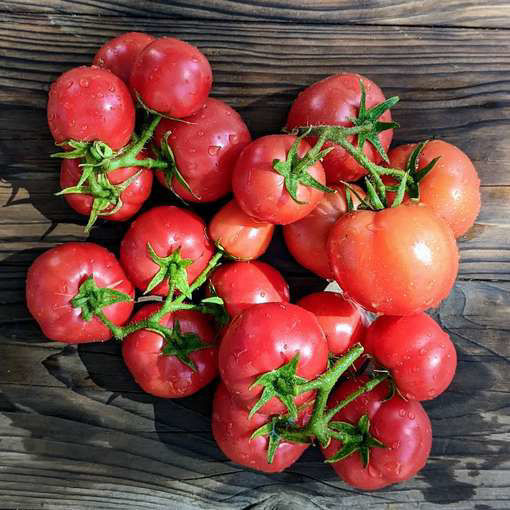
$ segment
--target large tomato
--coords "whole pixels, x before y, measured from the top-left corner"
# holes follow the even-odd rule
[[[161,184],[173,190],[178,196],[187,201],[198,202],[207,202],[214,201],[228,194],[232,188],[232,172],[237,159],[241,151],[251,140],[251,136],[246,125],[238,113],[223,101],[209,97],[198,111],[183,121],[163,119],[156,129],[154,139],[157,146],[161,146],[162,138],[168,134],[166,139],[175,159],[176,167],[192,191],[192,194],[181,184],[174,174],[167,175],[161,170],[157,171],[156,175]]]
[[[244,407],[240,406],[228,391],[224,384],[220,383],[216,391],[213,403],[212,428],[213,435],[219,447],[228,458],[238,464],[260,471],[269,473],[280,472],[289,467],[299,458],[309,445],[305,444],[283,441],[278,445],[271,465],[267,460],[268,440],[266,436],[260,436],[250,440],[251,435],[259,428],[268,423],[268,416],[257,412],[250,418],[249,413]],[[301,426],[307,423],[312,407],[307,407],[298,416],[297,424]]]
[[[326,369],[328,360],[328,349],[326,339],[316,318],[313,314],[295,305],[287,303],[263,303],[248,308],[234,318],[223,337],[219,354],[219,366],[221,377],[227,388],[241,405],[251,410],[262,394],[263,388],[259,385],[249,388],[262,374],[279,368],[291,361],[295,356],[299,355],[296,375],[309,380],[318,376]],[[285,412],[287,408],[274,396],[259,411],[264,414],[273,414]],[[295,404],[299,405],[313,397],[313,393],[302,394],[295,398]]]
[[[133,90],[138,94],[144,105],[153,110],[172,117],[179,118],[187,117],[197,112],[207,99],[212,86],[212,70],[206,57],[195,47],[181,40],[169,37],[162,37],[147,45],[138,55],[133,64],[130,79],[130,84]]]
[[[356,211],[343,215],[331,229],[328,244],[330,262],[337,282],[348,296],[368,310],[389,315],[410,315],[438,305],[449,293],[454,283],[458,268],[458,251],[452,231],[446,223],[424,204],[404,203],[398,207],[376,211]]]
[[[227,311],[232,318],[252,305],[271,302],[286,302],[290,300],[288,284],[280,273],[267,263],[256,261],[252,262],[234,262],[223,265],[214,271],[209,280],[214,292],[224,300]]]
[[[405,317],[383,316],[376,319],[369,327],[362,343],[367,353],[373,356],[378,363],[389,370],[401,394],[407,399],[426,400],[435,398],[447,389],[455,374],[457,359],[455,348],[449,337],[433,319],[424,313]]]
[[[263,222],[258,222],[246,214],[237,204],[235,200],[231,200],[218,211],[209,223],[208,232],[211,239],[222,247],[229,256],[239,260],[252,260],[261,256],[267,249],[271,241],[275,227],[274,224]]]
[[[456,237],[460,237],[473,225],[480,209],[480,180],[476,170],[468,156],[457,147],[447,142],[440,140],[432,140],[426,144],[419,158],[418,170],[423,168],[436,158],[440,157],[433,168],[420,182],[420,201],[428,205],[450,225]],[[396,147],[389,152],[390,167],[405,169],[410,155],[416,147],[416,143]]]
[[[235,199],[245,213],[260,221],[284,225],[298,220],[308,215],[322,198],[324,192],[298,182],[296,194],[299,202],[293,199],[286,188],[284,177],[273,168],[274,160],[286,161],[290,148],[296,140],[296,136],[286,135],[270,135],[259,138],[247,146],[241,153],[234,169],[232,184]],[[325,182],[324,171],[320,162],[316,162],[306,170],[315,180],[324,186]],[[297,154],[300,159],[310,150],[311,146],[302,139]]]
[[[88,320],[84,320],[81,307],[73,307],[72,300],[79,293],[81,285],[91,276],[99,289],[108,288],[134,297],[134,289],[114,255],[104,248],[93,243],[83,242],[70,242],[55,247],[40,255],[29,268],[26,283],[26,298],[29,311],[39,324],[46,337],[56,341],[72,344],[109,340],[112,336],[110,330],[95,315]],[[117,326],[123,325],[129,318],[133,308],[133,299],[105,306],[102,310],[105,316]]]
[[[177,339],[165,339],[158,333],[144,329],[139,330],[126,337],[122,343],[122,352],[125,363],[137,382],[145,392],[163,398],[179,398],[192,395],[212,381],[217,374],[217,349],[215,345],[215,332],[206,316],[196,310],[181,310],[164,316],[159,323],[166,327],[172,328]],[[133,317],[132,322],[144,320],[161,308],[159,304],[148,304],[140,309]],[[190,345],[190,334],[194,337],[192,341],[197,344],[210,344],[209,348],[200,348],[188,354],[185,349]],[[177,356],[178,350],[184,361]]]
[[[366,108],[369,109],[386,100],[380,88],[373,82],[367,78],[358,74],[346,72],[330,76],[313,84],[300,93],[292,105],[287,120],[286,128],[291,129],[302,126],[315,125],[324,125],[353,126],[350,119],[358,117],[361,96],[360,79],[364,85],[366,93]],[[339,145],[327,142],[323,147],[334,146],[334,150],[325,156],[323,163],[328,183],[336,183],[341,180],[348,181],[355,181],[367,173],[366,169],[362,166]],[[377,163],[381,161],[381,157],[370,142],[364,142],[363,151],[370,160]],[[389,147],[393,136],[393,130],[385,130],[378,135],[381,144],[386,151]],[[384,122],[391,122],[391,113],[387,109],[378,120]],[[356,136],[348,140],[357,146]],[[310,138],[310,143],[314,143],[315,138]]]
[[[197,215],[189,211],[173,206],[160,206],[152,209],[140,215],[130,226],[121,243],[120,250],[120,260],[130,279],[138,289],[145,291],[153,278],[160,270],[160,266],[151,257],[148,250],[148,242],[158,257],[164,258],[178,250],[181,258],[194,261],[186,269],[189,284],[205,269],[214,252],[214,248],[207,237],[205,224]],[[164,296],[168,294],[168,282],[166,278],[153,289],[151,293]]]
[[[389,385],[381,382],[375,389],[356,399],[337,413],[334,420],[356,425],[362,416],[367,415],[370,421],[369,433],[385,446],[370,448],[368,465],[364,467],[358,450],[344,459],[331,464],[333,468],[342,480],[354,487],[365,490],[374,490],[412,478],[425,464],[430,452],[432,439],[431,424],[426,412],[418,401],[412,400],[407,401],[396,394],[388,401]],[[328,406],[333,407],[369,380],[363,376],[345,382],[335,391],[329,401]],[[334,438],[328,447],[323,450],[325,457],[329,458],[339,450],[343,443]]]
[[[330,267],[327,251],[327,242],[330,230],[339,217],[347,211],[347,207],[344,184],[331,187],[336,193],[325,193],[316,207],[304,218],[283,227],[283,231],[285,242],[291,254],[301,265],[325,279],[333,279],[334,275]],[[359,186],[351,185],[363,198],[366,194]],[[351,192],[352,201],[355,207],[360,204],[358,198]]]
[[[122,185],[130,180],[126,188],[120,193],[121,207],[112,214],[100,214],[99,217],[114,221],[125,221],[137,213],[150,194],[152,188],[153,174],[152,170],[144,167],[127,167],[115,169],[107,173],[107,180],[113,185]],[[60,185],[62,189],[73,187],[77,184],[82,174],[83,169],[78,165],[82,164],[82,159],[62,159],[60,175]],[[78,213],[88,216],[91,212],[94,200],[93,195],[82,193],[64,194],[65,201]],[[147,156],[143,151],[138,154],[137,159],[143,159]],[[113,203],[105,212],[112,211]]]
[[[47,110],[48,122],[51,133],[57,144],[70,139],[87,142],[100,140],[116,151],[121,148],[130,141],[133,132],[135,120],[135,109],[129,90],[122,80],[108,70],[95,67],[80,66],[64,73],[51,85]]]

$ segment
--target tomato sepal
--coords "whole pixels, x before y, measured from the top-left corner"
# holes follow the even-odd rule
[[[229,323],[230,319],[230,315],[227,311],[224,300],[220,296],[216,295],[212,295],[212,296],[202,299],[200,303],[197,306],[197,310],[204,314],[211,315],[215,321],[217,325],[221,328],[225,326]]]

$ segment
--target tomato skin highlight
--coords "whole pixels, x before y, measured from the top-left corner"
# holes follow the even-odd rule
[[[124,82],[108,70],[95,67],[80,66],[64,73],[51,85],[47,109],[48,122],[51,133],[56,143],[60,143],[71,139],[88,142],[98,140],[102,141],[115,150],[120,149],[130,141],[134,129],[135,117],[135,108],[129,91]]]
[[[112,338],[112,333],[96,316],[87,321],[81,319],[81,309],[72,307],[71,301],[78,293],[80,285],[92,274],[98,287],[108,287],[134,297],[134,289],[116,258],[112,253],[97,244],[86,242],[69,242],[50,249],[37,257],[28,270],[26,284],[26,299],[28,309],[41,328],[45,336],[51,340],[71,344],[105,341]],[[104,315],[117,326],[123,325],[129,318],[133,308],[133,301],[112,304],[103,308]]]
[[[452,381],[456,371],[457,359],[455,348],[449,337],[432,318],[423,313],[406,317],[384,316],[378,317],[369,327],[362,343],[368,353],[374,357],[376,361],[389,370],[400,392],[406,399],[427,400],[435,398],[445,391]]]
[[[190,353],[190,359],[195,363],[196,371],[184,364],[175,356],[166,356],[162,352],[165,342],[162,336],[157,333],[143,329],[135,332],[126,337],[122,343],[122,352],[125,363],[136,381],[146,393],[163,398],[180,398],[192,395],[210,383],[217,376],[217,349],[215,345],[215,333],[208,318],[203,314],[194,310],[181,310],[165,315],[159,323],[171,329],[175,320],[179,322],[182,333],[196,333],[204,342],[213,346]],[[160,304],[148,304],[140,309],[132,318],[133,322],[143,320],[160,309]]]
[[[313,125],[335,125],[347,127],[353,126],[349,119],[358,117],[361,96],[360,79],[364,85],[366,92],[366,106],[367,110],[376,105],[383,102],[385,98],[381,90],[374,82],[363,76],[355,73],[346,72],[333,75],[311,85],[300,93],[293,103],[288,115],[286,126],[289,130],[298,127]],[[332,146],[336,148],[326,155],[322,163],[325,171],[328,184],[338,183],[340,181],[355,181],[367,174],[366,170],[340,146],[327,141],[323,148]],[[370,142],[366,142],[363,147],[363,151],[370,160],[378,164],[382,159]],[[390,145],[393,135],[393,130],[385,130],[378,135],[383,148],[387,151]],[[378,119],[382,122],[391,122],[391,114],[388,109]],[[349,141],[357,147],[357,137],[350,137]],[[310,144],[315,143],[316,137],[306,137]]]
[[[275,228],[274,224],[257,221],[245,214],[243,210],[238,206],[235,200],[231,200],[218,211],[209,223],[208,232],[212,241],[219,243],[228,255],[236,259],[246,261],[257,259],[266,251],[271,241]]]
[[[219,447],[228,458],[237,464],[268,473],[281,472],[296,462],[309,445],[282,441],[277,449],[272,464],[267,463],[267,451],[268,441],[267,437],[258,437],[250,440],[252,433],[268,422],[268,416],[256,412],[250,419],[249,413],[246,409],[239,405],[228,391],[224,383],[220,383],[216,391],[213,403],[212,428],[213,435]],[[311,415],[311,407],[307,407],[299,414],[297,422],[300,426],[305,425]]]
[[[251,306],[262,303],[275,302],[290,302],[289,286],[282,275],[274,268],[266,263],[258,261],[251,262],[234,262],[222,265],[214,271],[210,278],[210,283],[218,296],[224,300],[228,314],[232,318]]]
[[[437,306],[449,293],[454,283],[458,270],[458,249],[452,232],[448,225],[425,204],[405,203],[398,207],[376,211],[356,211],[343,215],[332,228],[328,241],[328,252],[336,280],[348,297],[370,311],[390,315],[411,315]]]
[[[334,274],[330,266],[327,251],[327,242],[330,230],[339,217],[348,211],[345,195],[345,186],[341,184],[330,187],[337,193],[325,193],[315,208],[304,218],[283,227],[283,232],[286,245],[293,257],[297,260],[299,264],[325,279],[334,279]],[[350,193],[355,208],[361,203],[355,195]],[[352,185],[362,198],[366,193],[358,186]]]
[[[207,237],[205,224],[199,216],[189,211],[173,206],[160,206],[150,209],[139,216],[131,224],[121,243],[120,250],[120,260],[130,279],[137,288],[144,291],[153,277],[158,271],[159,267],[150,257],[147,250],[147,243],[150,242],[157,255],[165,257],[180,248],[181,258],[194,260],[192,264],[187,268],[188,282],[193,282],[196,278],[206,267],[214,252],[214,248]],[[166,280],[155,287],[150,293],[163,296],[168,294],[168,284]]]
[[[363,323],[363,319],[359,309],[350,302],[343,298],[341,294],[333,292],[318,292],[307,295],[298,301],[297,305],[311,312],[316,316],[321,327],[327,339],[329,352],[335,355],[344,355],[348,349],[361,340],[366,329]]]
[[[219,370],[223,381],[236,400],[247,409],[251,409],[262,393],[262,386],[256,386],[250,390],[250,385],[263,373],[276,369],[292,360],[297,353],[300,357],[296,374],[309,380],[315,378],[326,369],[328,358],[327,342],[318,322],[313,314],[295,305],[287,303],[263,303],[248,308],[235,317],[228,327],[222,339],[219,354]],[[285,406],[276,398],[272,398],[258,411],[263,414],[278,414],[287,412]],[[297,406],[313,398],[314,392],[306,392],[294,398]]]
[[[420,182],[420,201],[428,205],[450,225],[456,238],[465,234],[474,223],[479,212],[481,204],[480,193],[480,180],[477,172],[468,156],[457,147],[442,140],[433,140],[428,142],[422,152],[419,160],[418,169],[423,168],[436,158],[440,158],[436,163],[434,167]],[[416,148],[416,144],[409,144],[396,147],[389,152],[390,167],[404,169],[411,153]]]
[[[232,188],[232,172],[238,157],[243,148],[251,142],[251,136],[247,127],[239,114],[225,102],[209,97],[196,113],[185,119],[187,123],[165,119],[161,121],[155,131],[154,141],[159,148],[166,132],[171,133],[167,140],[175,158],[177,167],[194,194],[190,193],[174,176],[172,180],[172,187],[176,194],[186,201],[197,202],[209,202],[214,201],[228,194]],[[159,169],[156,173],[158,181],[165,187],[169,187],[163,172]]]
[[[138,55],[133,65],[130,80],[130,86],[139,96],[145,106],[160,113],[177,118],[187,117],[197,112],[207,99],[212,86],[212,70],[206,57],[195,47],[181,40],[169,37],[160,37],[144,48]]]
[[[284,177],[273,169],[274,160],[285,161],[290,148],[297,138],[291,135],[268,135],[255,140],[242,151],[238,159],[233,172],[232,185],[234,196],[238,204],[246,214],[260,221],[284,225],[297,221],[310,213],[321,199],[324,192],[298,183],[297,188],[297,197],[303,204],[297,203],[286,190],[284,182]],[[320,161],[308,168],[308,173],[321,184],[325,185],[325,174]],[[302,139],[297,152],[301,159],[312,147]]]
[[[390,400],[386,400],[389,393],[389,385],[384,381],[373,390],[356,399],[336,414],[334,420],[356,424],[363,415],[368,415],[370,422],[370,434],[384,444],[385,448],[371,448],[369,462],[366,469],[362,464],[359,452],[355,452],[346,458],[331,465],[340,478],[351,486],[364,490],[374,490],[409,479],[424,467],[430,452],[432,440],[432,433],[430,419],[419,402],[415,400],[406,401],[396,394]],[[328,403],[331,408],[369,380],[365,375],[355,379],[351,379],[343,383],[335,390]],[[327,448],[321,448],[327,459],[339,450],[341,443],[334,438]]]

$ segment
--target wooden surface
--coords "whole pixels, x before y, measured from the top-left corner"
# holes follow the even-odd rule
[[[284,0],[147,2],[120,0],[111,2],[54,0],[46,2],[6,0],[0,4],[0,509],[240,509],[435,509],[447,504],[449,509],[508,509],[510,496],[509,336],[510,322],[510,31],[486,27],[510,27],[510,1],[433,1],[288,1]],[[461,240],[461,264],[458,282],[435,316],[456,342],[459,358],[458,373],[449,391],[426,407],[433,421],[434,441],[431,460],[419,476],[408,482],[373,494],[357,492],[341,483],[315,450],[309,450],[295,466],[283,474],[267,476],[228,463],[211,439],[209,419],[211,388],[185,400],[165,401],[142,394],[123,366],[118,347],[112,343],[67,347],[45,340],[24,306],[24,275],[29,264],[44,249],[64,241],[82,239],[84,219],[72,213],[61,198],[52,196],[58,185],[58,164],[47,157],[53,149],[44,115],[48,84],[61,72],[77,64],[86,64],[103,41],[126,30],[147,30],[155,35],[172,34],[199,46],[212,62],[215,75],[214,94],[241,111],[255,136],[279,130],[291,100],[305,85],[341,69],[364,73],[382,86],[387,96],[397,94],[403,99],[393,113],[402,126],[396,135],[396,142],[414,141],[433,135],[457,144],[474,160],[482,179],[482,210],[474,228]],[[324,284],[291,262],[278,235],[266,258],[282,270],[292,283],[295,298]],[[104,223],[93,230],[90,238],[113,248],[126,227]],[[157,188],[152,203],[167,203],[167,195]]]

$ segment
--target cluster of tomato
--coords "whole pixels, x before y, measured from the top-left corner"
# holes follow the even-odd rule
[[[457,147],[440,140],[396,147],[387,154],[395,126],[389,110],[399,98],[385,99],[377,84],[354,73],[340,73],[309,86],[292,104],[284,132],[254,140],[238,113],[222,101],[208,97],[213,77],[208,60],[193,46],[173,38],[128,32],[106,43],[95,56],[93,66],[75,68],[61,75],[50,89],[47,120],[56,143],[62,147],[61,192],[74,210],[90,217],[87,229],[99,218],[120,221],[134,216],[151,193],[153,172],[161,184],[186,202],[213,202],[233,191],[234,198],[216,212],[209,225],[188,209],[166,204],[140,214],[131,224],[120,245],[120,260],[96,243],[74,242],[58,246],[39,256],[27,272],[27,306],[48,338],[69,344],[116,339],[122,342],[123,359],[139,385],[148,393],[165,399],[191,395],[221,375],[213,403],[212,431],[219,446],[230,459],[242,465],[268,472],[280,471],[293,464],[310,444],[317,442],[341,479],[356,487],[371,490],[410,478],[424,466],[431,448],[431,423],[419,401],[437,398],[454,379],[457,353],[448,335],[423,311],[437,306],[451,291],[459,267],[456,239],[472,225],[480,208],[479,178],[471,162]],[[276,225],[281,225],[289,251],[301,265],[323,278],[337,281],[343,293],[319,291],[291,305],[288,285],[278,270],[256,259],[268,248]],[[133,314],[135,288],[156,298]],[[207,288],[199,300],[191,294],[205,283]],[[216,267],[221,257],[232,259]]]

